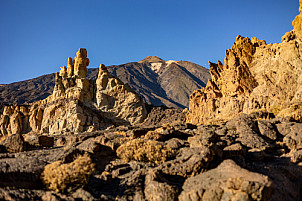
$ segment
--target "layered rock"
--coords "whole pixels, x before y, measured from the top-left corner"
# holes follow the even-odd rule
[[[86,49],[80,48],[74,60],[74,65],[71,58],[68,59],[68,66],[63,66],[58,74],[56,73],[54,93],[44,100],[21,106],[15,105],[10,106],[0,105],[0,115],[1,119],[0,126],[0,134],[4,135],[29,132],[54,134],[59,133],[75,133],[103,129],[113,124],[115,125],[140,123],[145,119],[147,112],[142,98],[127,85],[125,85],[118,79],[110,75],[105,66],[100,64],[99,75],[97,80],[89,80],[86,78],[88,61]]]
[[[196,124],[205,124],[228,120],[236,116],[241,113],[251,113],[257,111],[263,111],[271,113],[281,116],[289,116],[298,121],[302,121],[301,109],[302,101],[302,59],[300,56],[302,52],[301,24],[300,23],[301,13],[293,22],[294,29],[291,33],[284,36],[281,43],[273,44],[268,44],[264,41],[256,38],[251,39],[238,36],[231,49],[227,50],[224,62],[224,66],[219,60],[218,64],[209,62],[209,69],[213,80],[208,82],[206,87],[195,91],[190,97],[190,101],[189,110],[187,114],[187,121]],[[296,36],[292,37],[293,33]]]

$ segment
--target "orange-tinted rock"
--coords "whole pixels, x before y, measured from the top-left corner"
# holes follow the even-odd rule
[[[68,60],[67,71],[67,75],[68,77],[72,77],[74,74],[74,69],[73,62],[71,57],[69,57]]]
[[[31,104],[27,106],[6,106],[0,105],[0,137],[3,135],[19,134],[31,132],[40,134],[43,133],[57,134],[64,133],[77,133],[87,131],[93,131],[103,129],[113,124],[129,124],[140,123],[145,119],[147,112],[142,98],[127,85],[123,84],[118,78],[112,77],[104,65],[100,65],[98,80],[89,80],[86,78],[87,66],[89,62],[86,49],[80,48],[75,59],[75,64],[73,69],[72,59],[68,58],[68,67],[62,66],[60,72],[56,73],[54,90],[52,95],[45,99]]]
[[[62,66],[64,67],[61,67],[61,69],[59,73],[60,76],[63,77],[67,77],[67,70],[66,66]]]
[[[79,48],[79,52],[78,50],[77,55],[74,59],[74,76],[76,76],[78,78],[86,78],[87,71],[87,67],[89,64],[89,59],[87,57],[87,50],[84,48]]]
[[[111,76],[107,69],[102,63],[99,67],[98,77],[96,81],[96,102],[99,109],[103,112],[106,117],[119,124],[123,124],[128,121],[131,124],[141,123],[146,118],[147,114],[144,102],[141,96],[131,89],[129,85],[121,82],[117,77]]]
[[[187,114],[187,123],[202,124],[216,123],[220,121],[225,121],[237,116],[242,113],[251,113],[257,111],[264,111],[272,113],[282,116],[289,116],[297,121],[301,121],[301,113],[299,108],[291,105],[301,105],[302,99],[302,59],[300,56],[302,53],[302,37],[299,36],[302,32],[300,20],[301,14],[293,21],[294,30],[286,34],[282,40],[284,42],[277,44],[267,44],[262,40],[245,38],[238,36],[231,49],[227,50],[224,62],[224,66],[219,60],[218,64],[209,63],[209,68],[213,81],[209,81],[206,87],[195,91],[190,97],[190,101],[189,110]]]

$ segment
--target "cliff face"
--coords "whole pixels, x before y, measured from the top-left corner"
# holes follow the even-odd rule
[[[300,13],[293,22],[294,30],[285,34],[282,39],[282,43],[272,44],[268,44],[264,41],[256,38],[251,39],[238,36],[231,49],[227,50],[223,66],[220,61],[216,64],[209,62],[209,69],[213,80],[208,82],[206,87],[195,91],[190,97],[190,101],[189,110],[187,114],[187,122],[198,124],[205,124],[228,120],[242,113],[263,112],[273,113],[278,116],[289,116],[298,121],[302,121],[302,105],[301,101],[302,97],[302,59],[300,55],[302,55],[302,18]]]
[[[74,61],[70,57],[68,60],[68,66],[63,66],[58,74],[56,72],[54,92],[44,100],[38,101],[28,105],[14,105],[10,106],[0,105],[0,134],[5,135],[9,134],[33,132],[38,133],[48,133],[52,134],[61,133],[75,133],[103,129],[111,125],[130,124],[140,123],[144,120],[147,114],[143,99],[127,85],[125,85],[117,78],[111,76],[104,65],[100,65],[98,77],[95,81],[86,79],[88,61],[86,49],[80,48]]]

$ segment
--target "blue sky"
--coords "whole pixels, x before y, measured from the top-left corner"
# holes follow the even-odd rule
[[[215,62],[224,60],[225,50],[231,47],[237,35],[248,37],[255,36],[270,43],[280,42],[284,33],[292,30],[291,22],[298,13],[299,0],[256,0],[252,1],[244,0],[149,0],[66,0],[0,0],[0,65],[1,70],[0,77],[0,85],[24,80],[59,71],[59,67],[67,64],[68,56],[74,57],[77,50],[81,47],[87,48],[90,63],[89,67],[96,67],[101,63],[108,65],[121,64],[140,60],[147,56],[158,56],[166,60],[187,60],[204,66],[209,61]]]

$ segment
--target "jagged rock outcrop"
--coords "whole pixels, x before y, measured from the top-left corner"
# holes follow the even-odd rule
[[[96,81],[96,100],[97,106],[104,114],[108,118],[115,122],[125,123],[129,122],[131,124],[141,123],[146,117],[147,113],[143,100],[140,95],[130,88],[129,84],[123,84],[118,78],[111,76],[106,67],[102,63],[99,67],[98,77]]]
[[[67,132],[76,133],[86,131],[91,131],[101,129],[103,129],[112,124],[112,123],[104,118],[101,112],[84,105],[80,100],[74,99],[59,99],[54,101],[45,100],[36,102],[32,104],[20,106],[15,105],[11,106],[2,106],[0,111],[3,111],[1,115],[0,132],[3,135],[7,135],[19,133],[26,133],[30,132],[55,134]]]
[[[56,72],[55,85],[53,94],[43,100],[27,105],[12,105],[10,106],[0,105],[0,134],[4,135],[29,132],[57,134],[58,133],[75,133],[103,129],[115,123],[115,125],[141,123],[145,119],[147,112],[142,98],[127,85],[125,85],[118,79],[110,75],[105,66],[100,64],[99,75],[97,80],[89,80],[86,78],[88,61],[86,49],[80,48],[74,60],[74,65],[71,58],[68,59],[68,66],[63,66],[58,74]]]
[[[55,100],[59,98],[69,98],[81,100],[83,102],[87,103],[93,101],[93,95],[94,85],[93,81],[86,78],[87,71],[87,67],[89,64],[89,60],[87,57],[87,52],[85,48],[80,48],[77,55],[74,59],[74,65],[70,56],[68,59],[68,65],[66,69],[66,66],[61,67],[60,73],[57,72],[56,74],[54,91],[51,98],[50,96],[49,99]]]
[[[268,44],[264,41],[256,38],[251,39],[238,36],[231,49],[227,50],[223,66],[220,61],[216,64],[209,62],[209,69],[213,80],[208,82],[206,87],[195,91],[190,97],[190,103],[189,110],[187,114],[187,122],[198,124],[205,124],[228,120],[236,116],[241,113],[248,113],[263,111],[271,113],[281,116],[289,116],[298,121],[302,121],[301,109],[302,101],[302,59],[300,56],[302,52],[302,36],[300,15],[293,21],[294,30],[283,37],[282,43],[272,44]]]

